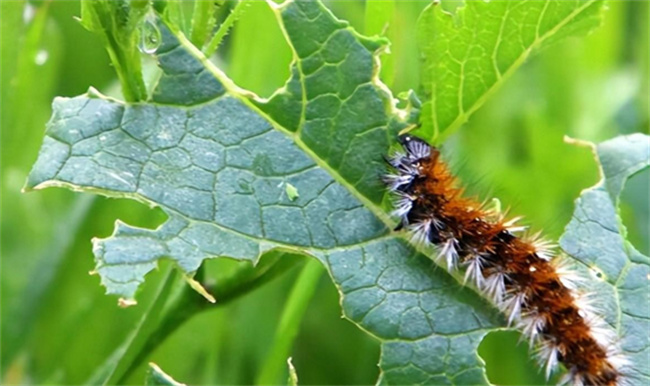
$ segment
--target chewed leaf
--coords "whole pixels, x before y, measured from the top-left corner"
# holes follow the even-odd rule
[[[647,384],[650,380],[650,365],[647,360],[650,350],[650,258],[641,254],[625,239],[626,231],[618,214],[618,200],[625,181],[634,174],[650,166],[650,137],[641,133],[615,138],[593,146],[601,170],[602,180],[595,186],[583,191],[577,200],[573,217],[560,241],[560,245],[565,252],[584,265],[586,274],[591,275],[591,286],[597,295],[598,308],[602,310],[607,321],[616,331],[624,355],[631,363],[624,368],[624,374],[630,378],[633,384]]]
[[[225,92],[224,86],[202,63],[201,58],[192,55],[167,28],[161,25],[165,41],[157,53],[163,73],[154,95],[156,103],[129,105],[100,96],[96,91],[76,98],[56,98],[41,152],[27,182],[27,189],[60,186],[112,196],[130,198],[163,208],[170,218],[156,230],[141,229],[118,223],[111,238],[93,240],[98,272],[108,292],[132,299],[145,274],[156,267],[158,258],[169,257],[185,272],[194,272],[206,257],[226,256],[254,261],[265,251],[275,247],[320,249],[355,244],[386,233],[386,228],[345,189],[338,184],[286,135],[276,129],[241,98]],[[187,102],[185,93],[203,96],[188,107],[173,105],[177,100]],[[292,186],[298,194],[288,196],[285,186]],[[176,82],[182,81],[185,87],[181,93]]]
[[[185,272],[194,272],[206,256],[224,256],[254,260],[264,251],[277,246],[296,248],[325,248],[357,243],[386,233],[385,227],[348,192],[320,168],[286,136],[276,130],[238,99],[226,96],[189,110],[155,105],[126,105],[104,98],[83,96],[71,99],[57,99],[41,153],[29,178],[27,187],[36,189],[51,186],[68,186],[78,190],[134,199],[162,207],[170,218],[157,230],[137,229],[119,222],[111,238],[94,240],[98,271],[108,291],[131,299],[146,273],[155,267],[158,259],[171,256]],[[290,183],[302,193],[294,200],[288,198],[282,185]]]
[[[430,261],[387,230],[394,225],[377,203],[385,196],[379,177],[383,169],[383,158],[396,131],[406,126],[406,113],[395,109],[392,97],[377,78],[377,54],[384,42],[361,37],[344,22],[338,20],[318,2],[288,2],[274,9],[295,53],[292,75],[286,86],[265,101],[236,86],[181,35],[160,23],[162,45],[155,51],[163,73],[149,103],[127,104],[98,95],[96,91],[74,98],[56,98],[41,151],[27,182],[27,190],[59,185],[76,190],[132,199],[163,208],[169,219],[156,230],[137,228],[118,222],[112,237],[93,240],[99,275],[108,292],[122,296],[124,305],[130,304],[139,285],[162,257],[172,259],[182,271],[193,273],[205,258],[223,256],[255,261],[262,252],[276,247],[296,250],[316,256],[327,266],[344,297],[344,314],[385,342],[382,360],[384,383],[411,383],[420,380],[487,384],[482,363],[475,351],[483,335],[500,323],[496,311],[470,290],[463,289],[443,271],[432,271]],[[455,314],[467,313],[463,323],[455,323]]]
[[[56,186],[134,200],[162,208],[169,218],[158,229],[142,229],[118,222],[111,237],[93,240],[98,273],[108,292],[124,297],[123,305],[131,304],[139,285],[162,257],[170,259],[185,273],[192,274],[206,258],[225,256],[254,262],[264,252],[278,247],[316,256],[327,267],[342,296],[344,315],[382,341],[381,384],[488,384],[484,365],[475,351],[485,334],[506,324],[493,306],[441,269],[434,269],[431,261],[390,230],[395,224],[385,212],[386,192],[379,179],[384,168],[382,159],[398,131],[417,121],[417,111],[397,110],[394,98],[376,77],[379,72],[377,56],[386,41],[359,36],[346,22],[336,19],[321,3],[314,1],[287,1],[280,5],[270,4],[294,54],[289,81],[266,100],[238,87],[172,26],[159,22],[162,43],[155,52],[162,74],[149,102],[129,105],[92,92],[73,98],[56,98],[40,154],[27,181],[27,190]]]

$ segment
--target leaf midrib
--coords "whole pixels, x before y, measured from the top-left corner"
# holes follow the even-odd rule
[[[221,82],[228,93],[242,102],[269,122],[273,127],[286,135],[318,165],[330,174],[334,180],[343,186],[352,194],[389,229],[394,229],[396,222],[376,204],[363,195],[346,180],[332,167],[322,159],[303,142],[297,133],[291,131],[284,127],[255,105],[248,97],[258,99],[257,95],[236,85],[227,75],[204,56],[201,51],[194,47],[191,43],[181,32],[175,35],[183,47],[198,60]],[[417,252],[430,259],[433,252],[424,246],[411,243],[408,234],[404,232],[394,232],[390,231],[387,235],[360,243],[370,243],[379,239],[394,237],[401,238]],[[444,270],[460,284],[464,282],[464,277],[459,270],[449,271]],[[471,288],[479,297],[485,299],[490,305],[496,309],[487,295],[470,285],[462,285]],[[272,8],[279,20],[280,28],[284,31],[284,26],[281,20],[280,9],[273,7]],[[378,74],[374,74],[371,83],[376,85]],[[309,248],[292,247],[304,251]],[[341,247],[345,249],[352,247],[352,244]],[[290,48],[295,52],[293,46],[289,43]],[[330,252],[336,248],[324,250]]]
[[[345,188],[382,222],[391,230],[396,222],[376,204],[363,195],[334,168],[321,158],[309,147],[302,140],[299,135],[299,130],[295,132],[287,129],[258,107],[253,101],[262,101],[254,92],[239,88],[227,75],[204,56],[201,51],[194,47],[182,33],[174,33],[181,45],[193,56],[203,64],[207,70],[221,82],[228,93],[265,119],[274,128],[286,135],[320,167],[329,173],[331,177]],[[598,0],[591,0],[573,12],[560,23],[540,37],[535,40],[504,73],[500,82],[496,82],[468,111],[464,116],[467,116],[480,107],[486,98],[491,95],[499,85],[513,73],[521,63],[525,60],[532,50],[536,48],[579,14]],[[401,238],[415,249],[418,253],[431,258],[432,251],[422,246],[412,244],[405,233],[391,232],[379,239],[394,237]],[[287,39],[290,48],[293,52],[295,61],[297,55],[295,49],[291,44],[281,19],[281,7],[271,7],[278,19],[280,27]],[[336,249],[347,249],[356,246],[377,241],[378,239],[371,239],[358,244],[343,246],[339,248],[324,249],[320,252],[330,252]],[[459,270],[447,271],[458,283],[463,283],[463,275]],[[487,296],[470,285],[465,285],[472,289],[475,294],[482,298],[487,300],[490,305],[496,309]],[[317,251],[313,248],[303,248],[290,245],[278,245],[278,246],[306,252],[310,249]],[[305,108],[304,91],[304,83],[302,79],[302,72],[299,72],[303,94],[303,99],[301,109],[301,117]],[[372,84],[384,90],[378,82],[376,74],[371,80]],[[456,126],[463,116],[453,121]]]
[[[181,34],[177,34],[180,43],[194,56],[203,63],[206,68],[222,83],[227,92],[239,100],[268,121],[273,127],[286,135],[294,141],[296,145],[313,159],[317,165],[329,173],[333,179],[344,187],[352,194],[372,213],[390,229],[394,229],[396,223],[388,214],[358,191],[333,168],[308,147],[300,138],[296,132],[290,131],[274,120],[267,114],[256,106],[246,95],[250,95],[254,98],[258,98],[255,94],[238,86],[222,71],[211,62]],[[381,239],[390,238],[400,238],[407,243],[418,253],[432,260],[437,264],[432,258],[433,251],[423,245],[412,244],[407,233],[391,231],[385,235],[353,245],[348,245],[337,248],[325,249],[321,251],[330,253],[338,249],[348,249],[353,247],[372,243]],[[452,276],[456,282],[463,286],[468,287],[480,298],[484,299],[494,310],[498,310],[492,303],[490,298],[486,294],[469,284],[464,284],[464,276],[459,270],[449,271],[445,268],[445,272]],[[289,245],[290,250],[297,250],[308,253],[309,249]],[[376,75],[371,81],[376,83]],[[284,29],[282,23],[280,28]]]

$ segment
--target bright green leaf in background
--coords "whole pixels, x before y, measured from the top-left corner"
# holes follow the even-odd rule
[[[441,269],[432,269],[430,261],[389,230],[393,224],[385,215],[384,194],[379,178],[383,170],[382,159],[397,132],[416,121],[417,105],[399,111],[390,92],[378,80],[377,54],[384,50],[385,40],[360,36],[346,23],[337,19],[317,2],[296,2],[270,7],[284,33],[293,57],[289,81],[266,100],[236,86],[177,30],[179,24],[168,21],[182,9],[169,6],[165,11],[166,22],[158,21],[163,44],[154,52],[162,74],[146,103],[124,103],[104,96],[93,90],[79,97],[56,99],[43,146],[28,181],[28,188],[59,186],[116,197],[124,197],[162,208],[168,219],[156,230],[118,223],[111,238],[93,240],[98,274],[109,292],[131,300],[147,272],[155,269],[160,258],[169,258],[182,270],[191,275],[209,257],[225,256],[252,261],[271,249],[311,254],[325,264],[341,293],[344,315],[382,342],[380,383],[393,384],[432,383],[455,384],[487,384],[485,365],[475,352],[484,335],[505,325],[494,308]],[[518,51],[515,37],[502,38],[504,73],[516,70],[531,49],[574,32],[588,30],[598,23],[599,3],[525,2],[511,8],[503,3],[477,4],[470,2],[456,14],[485,21],[484,31],[495,34],[486,13],[506,10],[515,25],[536,15],[544,36]],[[627,304],[648,301],[638,283],[648,261],[636,253],[606,255],[596,261],[572,251],[570,240],[587,240],[570,225],[562,245],[574,257],[607,272],[609,295],[618,291],[630,300],[606,311],[620,332],[648,330],[643,316],[625,308]],[[450,135],[501,82],[483,89],[484,79],[466,76],[462,82],[476,98],[462,114],[456,112],[446,129]],[[466,41],[460,38],[447,40],[477,49],[467,51],[468,62],[481,66],[492,40]],[[122,384],[134,344],[127,344],[127,354],[108,366],[113,375],[103,381]],[[614,209],[624,178],[620,177],[610,197],[605,229],[622,229]],[[279,365],[286,370],[286,341],[278,340],[266,374],[274,374]],[[624,157],[611,157],[611,150],[601,154],[606,181],[617,166],[632,171]],[[642,340],[628,340],[624,346],[639,364],[649,347]],[[431,116],[430,78],[424,71],[424,131]],[[192,19],[191,40],[202,43],[206,20]],[[638,149],[630,165],[642,165],[645,139],[637,136],[630,147]],[[622,265],[624,281],[612,281],[607,265]],[[420,30],[430,14],[453,20],[430,6],[420,19]],[[602,148],[629,149],[618,140],[602,144]],[[578,207],[600,211],[603,202]],[[507,33],[510,24],[494,24]],[[430,49],[423,45],[426,66]],[[620,234],[615,245],[626,245]],[[289,301],[283,317],[291,314]],[[282,325],[297,328],[293,320]],[[376,34],[378,26],[367,25]],[[282,337],[283,326],[275,331]],[[618,325],[616,315],[624,316]]]
[[[421,135],[430,140],[446,138],[461,126],[511,74],[519,68],[531,53],[552,41],[574,34],[587,32],[600,24],[603,1],[556,0],[552,1],[499,1],[491,2],[469,1],[466,6],[458,8],[453,15],[443,10],[440,4],[433,3],[421,14],[418,29],[418,40],[423,59],[421,70],[425,102],[423,106]]]

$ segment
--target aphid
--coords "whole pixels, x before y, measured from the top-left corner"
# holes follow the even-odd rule
[[[394,197],[393,215],[400,218],[398,229],[408,230],[413,243],[435,247],[437,252],[431,256],[450,271],[458,269],[464,270],[464,280],[471,283],[505,313],[509,324],[517,326],[537,352],[537,356],[543,361],[547,378],[560,361],[569,370],[565,381],[577,385],[620,385],[624,382],[621,369],[626,364],[615,344],[615,335],[590,304],[575,293],[578,284],[583,278],[568,267],[565,262],[556,252],[553,245],[538,235],[530,236],[520,234],[527,228],[516,224],[518,218],[507,220],[505,215],[463,195],[463,190],[442,160],[438,149],[413,136],[406,135],[398,137],[404,151],[386,158],[393,172],[383,178]]]

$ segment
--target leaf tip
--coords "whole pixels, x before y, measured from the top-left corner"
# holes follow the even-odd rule
[[[30,172],[23,187],[21,189],[21,193],[27,193],[43,189],[47,187],[46,182],[39,182],[35,180],[37,179],[33,177],[31,172]]]
[[[137,305],[137,301],[135,299],[131,299],[119,298],[118,301],[118,306],[122,308],[126,308]]]
[[[584,140],[573,138],[567,135],[564,135],[563,140],[565,143],[578,146],[584,147],[588,147],[594,149],[595,149],[595,145],[591,142]]]
[[[90,86],[86,92],[86,96],[89,98],[94,99],[106,99],[119,103],[118,99],[111,98],[103,94],[97,89],[91,86]]]
[[[297,386],[298,384],[298,379],[296,370],[292,362],[292,357],[287,358],[287,364],[289,372],[289,377],[287,383],[290,386]]]
[[[101,241],[104,240],[98,237],[92,237],[90,241],[91,241],[91,245],[93,246],[93,251],[94,253],[100,249],[102,248],[101,245]],[[93,272],[92,270],[91,272]]]
[[[186,279],[189,285],[209,302],[214,304],[216,301],[215,297],[207,291],[207,289],[199,282],[188,276],[185,276]]]

